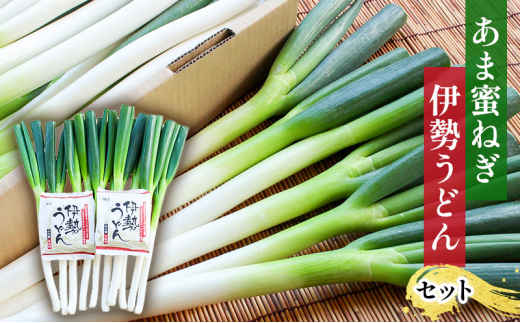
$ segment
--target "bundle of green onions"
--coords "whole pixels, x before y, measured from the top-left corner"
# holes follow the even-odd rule
[[[39,207],[39,202],[41,193],[47,191],[47,180],[49,183],[48,189],[50,193],[58,193],[63,191],[66,178],[66,169],[64,139],[60,140],[58,157],[55,154],[55,148],[54,123],[48,123],[46,129],[46,138],[44,143],[40,122],[36,121],[31,124],[34,136],[36,149],[35,150],[27,129],[24,123],[15,126],[14,129],[25,171],[29,182],[34,192],[37,207]],[[43,271],[54,311],[59,311],[61,307],[56,286],[53,277],[53,273],[50,261],[43,261]],[[68,310],[66,305],[64,311]]]
[[[412,137],[421,132],[423,120],[419,119],[410,124],[375,139],[364,144],[355,150],[344,159],[323,173],[297,186],[269,197],[226,216],[166,240],[158,240],[157,254],[170,256],[155,258],[152,263],[152,277],[210,252],[231,244],[312,211],[335,201],[348,198],[352,194],[361,186],[378,174],[380,169],[392,163],[412,150],[423,144],[422,136]],[[239,259],[246,264],[251,259],[243,254],[227,264],[233,264]],[[185,271],[197,270],[196,265],[180,271],[181,276]],[[339,208],[335,212],[344,213],[344,208]],[[373,218],[364,221],[368,225]],[[212,262],[207,260],[202,266]],[[251,254],[259,255],[256,251]]]
[[[118,191],[123,190],[127,181],[132,178],[132,188],[142,188],[148,190],[153,196],[152,222],[150,225],[151,241],[153,241],[157,227],[160,214],[160,209],[166,188],[175,175],[178,163],[188,131],[187,127],[181,126],[168,119],[163,125],[162,116],[157,116],[140,114],[134,121],[134,107],[123,106],[116,128],[110,125],[110,117],[101,123],[101,127],[108,126],[108,143],[114,143],[113,152],[106,154],[101,149],[99,159],[113,160],[111,190]],[[136,292],[130,295],[129,304],[126,300],[126,270],[127,256],[122,256],[104,256],[103,284],[101,301],[102,311],[108,311],[110,306],[115,305],[117,296],[119,291],[119,304],[121,308],[134,307]],[[96,307],[97,291],[93,288],[90,307]],[[137,257],[135,273],[139,271],[143,261],[142,257]],[[93,287],[98,284],[99,272],[94,274]],[[139,289],[139,297],[144,297],[146,290],[145,286]]]
[[[176,273],[176,275],[181,275],[190,273],[193,269],[194,272],[198,272],[198,270],[213,270],[219,268],[219,262],[225,266],[230,264],[233,265],[248,264],[247,261],[253,261],[258,260],[254,257],[250,257],[248,258],[247,254],[254,254],[254,252],[248,252],[248,248],[244,248],[244,250],[235,251],[229,254],[236,260],[232,261],[230,257],[223,256],[196,266],[191,267],[182,271]],[[357,153],[353,153],[347,160],[349,159],[353,161],[361,156],[368,156],[377,152],[377,150],[384,146],[385,140],[374,140],[373,142],[367,144],[365,148],[362,149],[360,148]],[[176,265],[179,258],[173,257],[173,262],[162,261],[156,266],[152,267],[152,271],[151,276],[161,273],[160,268],[164,268],[168,269]],[[161,247],[159,244],[157,251],[159,257],[155,258],[157,263],[157,260],[168,259],[172,256],[170,251],[171,249]],[[508,100],[508,115],[512,116],[518,112],[518,104],[514,104],[515,100]],[[269,205],[271,206],[271,210],[275,208],[276,203],[268,203],[266,200],[265,204],[260,203],[256,208],[256,210],[262,210],[262,205],[266,205],[266,210],[270,210]],[[408,130],[410,135],[414,133],[413,128],[414,128],[413,124],[417,124],[415,128],[420,125],[420,121],[415,121],[417,122],[407,125],[409,126]],[[518,169],[515,170],[513,163],[511,169],[509,169],[509,159],[508,162],[508,169],[510,172],[518,171]],[[263,249],[261,245],[258,245],[257,251]],[[324,194],[325,201],[331,198]],[[404,130],[396,131],[396,136],[400,131],[404,131],[405,127],[402,128]],[[511,92],[511,96],[507,96],[513,98],[516,97],[515,96]],[[251,213],[254,214],[255,208],[251,209]],[[512,182],[511,181],[509,175],[508,177],[508,183]],[[378,146],[377,142],[381,142],[382,146]],[[277,198],[271,198],[273,199],[268,201],[275,201]],[[391,138],[393,134],[389,134],[388,137]],[[242,214],[248,214],[245,210]],[[261,225],[258,230],[262,230]],[[245,263],[241,262],[241,260],[245,260]],[[351,184],[356,185],[355,181]],[[515,92],[517,98],[518,94]],[[250,231],[254,233],[256,231]],[[233,257],[234,254],[237,257]],[[301,209],[304,210],[303,206]],[[304,192],[303,190],[299,192]],[[291,214],[286,215],[290,216]],[[216,264],[216,267],[213,265]],[[384,137],[380,137],[383,139]],[[512,92],[514,91],[507,91]]]
[[[213,220],[217,218],[245,200],[285,178],[318,161],[349,146],[366,140],[404,124],[423,114],[423,90],[419,89],[388,105],[366,115],[345,125],[308,138],[290,146],[248,169],[171,216],[163,222],[161,231],[157,240],[162,241],[169,239]],[[513,89],[508,89],[508,116],[514,116],[520,109],[520,105],[518,101],[519,93]],[[250,139],[238,146],[247,146]],[[172,209],[164,208],[162,213],[166,213]],[[184,175],[197,171],[197,167]],[[233,169],[235,165],[229,165],[229,169]],[[275,147],[277,142],[270,142]],[[182,180],[183,174],[177,179]],[[183,194],[177,194],[173,199]],[[250,154],[257,154],[256,150]]]
[[[106,187],[109,183],[112,190],[122,191],[130,177],[134,188],[145,188],[152,193],[155,206],[152,212],[151,234],[153,240],[158,223],[162,202],[167,185],[174,178],[188,129],[168,119],[163,126],[162,117],[140,114],[134,122],[134,107],[122,106],[119,120],[115,111],[105,111],[102,118],[97,119],[93,111],[76,115],[73,120],[66,120],[58,157],[58,179],[56,179],[56,161],[54,143],[54,123],[48,122],[46,130],[46,150],[43,146],[43,137],[39,120],[31,123],[36,150],[33,147],[24,123],[15,127],[15,132],[20,146],[20,150],[28,178],[38,201],[40,193],[46,189],[45,177],[47,173],[50,192],[62,192],[65,181],[65,164],[68,172],[73,191],[78,192]],[[111,267],[112,257],[106,255],[104,265],[104,278],[101,303],[103,311],[108,311],[109,306],[115,305],[115,299],[120,286],[125,292],[126,284],[126,259],[122,256],[116,256],[113,272]],[[77,300],[77,261],[69,261],[70,295],[67,304],[67,261],[60,261],[60,293],[62,314],[75,314]],[[89,260],[84,261],[79,306],[80,310],[86,310],[90,271],[93,263]],[[90,307],[96,307],[98,294],[101,256],[97,256],[94,265]],[[59,310],[60,306],[49,263],[44,262],[44,272],[52,300],[54,310]],[[119,296],[120,306],[126,309],[126,293],[122,292]],[[139,292],[139,297],[144,299],[145,285]]]
[[[419,185],[393,196],[384,199],[361,210],[357,207],[356,197],[361,190],[366,197],[370,187],[383,191],[380,187],[389,178],[406,179],[405,185],[415,182],[405,178],[412,173],[418,179],[422,174],[422,161],[413,167],[402,160],[378,171],[372,171],[372,167],[379,167],[408,151],[422,144],[422,135],[406,140],[378,152],[371,156],[364,155],[410,135],[413,131],[404,127],[393,133],[387,134],[365,144],[354,151],[341,162],[318,176],[293,188],[270,197],[215,221],[160,243],[157,247],[157,253],[160,257],[155,257],[150,278],[155,276],[190,260],[281,223],[288,221],[331,202],[355,194],[342,205],[332,210],[268,238],[201,263],[176,272],[172,275],[182,276],[285,258],[319,242],[341,234],[379,230],[384,228],[423,219],[423,186]],[[520,198],[519,187],[519,157],[508,158],[508,200],[512,201]],[[491,205],[496,201],[467,202],[467,209]],[[353,169],[355,172],[371,171],[359,177],[351,178]],[[420,123],[410,124],[410,128],[420,129]],[[325,225],[332,222],[336,217],[339,222],[334,226]],[[177,250],[173,255],[171,250]]]
[[[34,141],[34,149],[24,122],[15,126],[15,133],[27,176],[31,185],[34,189],[38,206],[39,204],[40,194],[46,191],[48,185],[49,192],[54,193],[62,192],[65,184],[65,170],[68,173],[73,192],[83,192],[82,180],[86,190],[91,190],[90,182],[86,166],[80,163],[80,158],[86,157],[84,142],[76,140],[75,132],[82,131],[77,126],[74,130],[71,121],[67,122],[62,135],[57,158],[55,152],[55,125],[52,121],[46,124],[46,134],[44,139],[41,123],[34,120],[31,125]],[[49,260],[43,261],[46,280],[53,304],[53,310],[58,311],[61,306],[62,315],[73,314],[77,311],[77,260],[59,260],[60,279],[59,283],[61,304],[59,305]],[[90,272],[83,272],[83,280],[88,280]],[[67,282],[68,273],[70,293],[68,297]],[[86,285],[80,293],[86,294]],[[37,182],[39,186],[34,186]]]
[[[401,84],[393,82],[395,89],[386,96],[381,96],[379,100],[374,100],[373,94],[383,88],[383,83],[391,79],[391,77],[375,80],[374,76],[383,73],[391,73],[389,69],[394,68],[404,75],[412,72],[414,64],[406,69],[408,53],[405,49],[400,48],[384,55],[336,81],[310,96],[295,107],[283,118],[264,131],[242,143],[222,153],[178,177],[172,184],[172,191],[177,191],[183,186],[183,190],[168,199],[167,209],[172,210],[186,203],[200,195],[232,178],[271,155],[299,140],[330,129],[345,123],[387,101],[407,92],[415,84],[412,78],[408,84]],[[365,93],[364,99],[358,100],[359,93],[350,90],[354,88],[363,89]],[[327,117],[342,109],[342,118],[332,118],[326,121]],[[307,125],[313,121],[317,124],[311,128]]]

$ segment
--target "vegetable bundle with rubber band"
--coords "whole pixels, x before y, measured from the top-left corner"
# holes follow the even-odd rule
[[[43,192],[47,191],[51,193],[61,193],[64,189],[67,171],[73,192],[83,192],[83,183],[86,191],[91,189],[89,176],[84,164],[80,165],[79,158],[85,158],[86,154],[82,149],[83,142],[75,140],[79,137],[74,135],[74,131],[82,131],[78,128],[73,129],[73,125],[68,121],[62,134],[59,146],[58,155],[55,154],[55,124],[51,122],[46,123],[45,138],[44,137],[40,121],[32,121],[31,125],[34,141],[34,149],[25,124],[16,125],[14,129],[28,179],[35,192],[35,197],[38,205],[41,209],[40,196],[44,198]],[[76,313],[77,303],[77,259],[59,260],[59,298],[57,293],[50,261],[43,260],[43,266],[48,289],[50,294],[54,311],[61,310],[63,315]],[[70,218],[70,210],[65,207],[68,219],[65,223],[65,213],[58,212],[53,215],[61,214],[63,217],[62,226],[54,226],[57,231],[55,239],[47,243],[55,243],[58,250],[60,242],[69,246],[71,241],[67,244],[63,237],[70,233],[78,233],[79,229],[74,212]],[[91,272],[84,272],[82,280],[87,280]],[[86,287],[83,283],[81,293],[86,294]],[[67,275],[70,279],[68,284]],[[61,211],[62,207],[56,210]]]
[[[46,189],[45,175],[47,176],[50,193],[63,191],[67,169],[74,192],[89,191],[95,188],[103,188],[110,184],[111,191],[122,191],[127,181],[132,178],[132,188],[143,188],[152,194],[154,203],[157,207],[152,209],[151,223],[145,224],[153,242],[158,222],[162,202],[167,185],[174,177],[187,134],[188,128],[167,120],[163,125],[161,116],[154,116],[141,114],[134,120],[134,107],[122,106],[119,120],[116,111],[105,111],[102,118],[96,119],[95,113],[91,111],[76,115],[73,120],[66,120],[61,140],[57,163],[54,154],[54,123],[48,122],[46,130],[45,145],[39,121],[31,123],[36,150],[33,147],[24,123],[15,126],[15,131],[28,179],[34,190],[36,199],[40,199],[40,193]],[[67,261],[60,260],[60,296],[58,297],[49,262],[44,262],[44,271],[54,310],[62,309],[62,314],[75,314],[77,300],[77,261],[70,260],[68,266],[70,295],[67,301]],[[112,256],[105,256],[104,262],[101,307],[105,311],[115,304],[119,289],[126,290],[126,256],[116,256],[112,270]],[[83,273],[79,295],[79,310],[87,310],[87,291],[92,264],[92,260],[84,260]],[[90,308],[95,307],[97,303],[100,273],[101,256],[95,256],[93,267],[92,292],[90,296]],[[119,294],[120,307],[126,309],[126,293]],[[144,298],[146,287],[139,289],[139,297]],[[132,304],[135,304],[136,290]],[[17,266],[25,266],[22,262]]]
[[[284,114],[298,103],[321,88],[356,69],[383,45],[406,22],[406,15],[403,9],[395,5],[388,5],[351,36],[344,43],[329,54],[349,28],[360,9],[363,1],[339,0],[323,0],[306,17],[287,42],[274,65],[262,91],[249,103],[236,112],[204,131],[205,135],[201,134],[192,140],[195,151],[190,148],[184,160],[193,159],[190,155],[195,154],[197,162],[271,116]],[[155,46],[151,43],[164,33],[172,39],[170,47],[175,44],[172,30],[179,30],[179,25],[199,21],[206,21],[205,17],[216,10],[231,15],[239,10],[243,11],[258,1],[241,0],[239,7],[232,1],[220,0],[168,24],[137,39],[134,39],[149,30],[139,31],[118,47],[115,53],[77,77],[59,92],[36,104],[29,103],[31,109],[23,109],[9,117],[10,121],[6,125],[28,119],[44,119],[51,114],[58,120],[67,118],[137,67],[164,51],[167,42],[163,40]],[[10,134],[4,130],[0,132],[0,153],[5,154],[13,147],[9,138]],[[186,0],[178,2],[179,10],[188,8],[194,10],[202,6],[203,1]],[[150,45],[150,56],[143,58],[134,56]],[[122,66],[129,54],[135,64]],[[337,17],[352,1],[351,5],[341,16]],[[170,15],[172,20],[178,16],[178,12]],[[151,23],[165,22],[158,18]],[[214,138],[221,138],[216,143]],[[209,20],[205,25],[207,30]]]
[[[114,162],[111,186],[112,191],[123,191],[126,182],[131,178],[132,182],[132,189],[144,189],[153,195],[153,206],[151,222],[148,228],[151,242],[150,253],[153,249],[153,243],[160,213],[160,206],[164,197],[164,191],[175,174],[184,143],[188,132],[188,128],[177,124],[168,119],[163,125],[162,116],[156,116],[140,114],[134,121],[132,107],[123,106],[117,127],[113,157]],[[127,256],[104,256],[103,283],[101,302],[102,310],[106,311],[116,303],[116,298],[119,292],[119,307],[133,309],[138,292],[140,297],[144,297],[145,288],[140,288],[129,295],[128,304],[126,300],[126,270]],[[139,256],[136,265],[136,271],[140,271],[139,262],[143,260]],[[91,307],[95,306],[94,296],[91,300]],[[112,257],[114,260],[113,268],[111,268]]]

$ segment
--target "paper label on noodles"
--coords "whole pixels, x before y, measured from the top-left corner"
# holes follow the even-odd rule
[[[40,202],[38,220],[39,237],[42,259],[47,261],[56,260],[67,260],[94,259],[95,253],[94,224],[95,226],[95,203],[92,191],[77,193],[42,193],[40,197]]]
[[[151,193],[143,189],[124,191],[110,191],[99,188],[97,195],[97,212],[96,235],[96,250],[98,254],[105,255],[128,255],[148,257],[150,246],[150,234],[149,230],[151,222],[152,200]]]

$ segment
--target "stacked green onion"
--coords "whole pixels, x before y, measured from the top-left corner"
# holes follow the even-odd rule
[[[131,179],[133,188],[143,188],[152,193],[153,198],[152,221],[150,225],[151,237],[153,241],[159,220],[161,207],[167,187],[175,175],[188,131],[187,127],[179,125],[169,119],[163,124],[162,116],[140,114],[134,120],[134,107],[122,106],[119,118],[116,111],[105,110],[102,117],[96,118],[95,112],[89,111],[75,115],[73,120],[66,120],[62,134],[57,157],[55,145],[55,123],[47,122],[44,138],[40,121],[31,122],[34,144],[24,123],[16,125],[14,129],[26,174],[39,205],[40,194],[47,190],[52,193],[63,192],[67,172],[73,192],[92,191],[97,199],[97,189],[109,186],[112,191],[120,191],[125,189],[125,184]],[[59,260],[59,281],[60,293],[59,297],[52,275],[52,269],[48,261],[43,262],[44,272],[54,311],[61,310],[63,315],[75,313],[78,303],[77,280],[78,261]],[[112,256],[104,256],[104,274],[101,304],[103,311],[107,311],[115,304],[118,291],[120,308],[126,309],[126,256],[116,256],[112,267]],[[96,256],[95,261],[85,260],[83,266],[83,274],[79,295],[79,309],[84,311],[87,307],[87,293],[91,270],[93,266],[92,290],[89,307],[96,307],[99,291],[101,256]],[[132,295],[132,311],[135,305],[137,295],[144,303],[144,295],[146,291],[146,278],[142,283],[140,273],[147,275],[144,258],[138,257],[134,275],[139,288]],[[67,273],[69,277],[69,295],[67,295]]]
[[[41,193],[47,191],[47,181],[48,183],[48,192],[53,193],[58,193],[63,191],[66,177],[66,170],[64,141],[62,136],[60,142],[58,155],[56,158],[55,149],[55,137],[54,133],[55,124],[51,122],[47,123],[46,130],[45,143],[44,144],[40,121],[36,121],[31,124],[34,135],[35,143],[34,147],[25,123],[15,125],[14,130],[25,171],[29,182],[34,192],[37,208],[39,208],[39,202]],[[44,274],[47,286],[52,303],[53,311],[59,311],[61,306],[56,285],[53,278],[53,273],[50,261],[42,261]],[[62,310],[67,311],[67,306]]]
[[[422,185],[414,186],[423,174],[423,145],[378,171],[362,185],[339,207],[251,245],[265,242],[262,248],[248,251],[256,260],[245,264],[237,257],[225,257],[249,247],[242,248],[206,262],[212,262],[224,257],[229,266],[215,266],[209,270],[188,271],[184,269],[153,280],[150,284],[149,305],[139,318],[182,310],[213,303],[294,289],[327,284],[376,281],[406,286],[411,276],[423,266],[424,254],[422,211]],[[517,250],[520,245],[520,202],[507,202],[469,210],[466,215],[467,251],[467,270],[496,286],[516,289],[520,287],[520,281],[515,271],[520,260]],[[321,241],[345,233],[346,228],[356,231],[377,231],[351,243],[339,250],[286,259],[282,259]],[[97,321],[135,319],[135,316],[121,313],[89,313],[88,319]],[[39,312],[38,319],[48,321],[59,319],[44,307],[45,301],[30,308]],[[13,318],[23,320],[34,318],[33,312],[26,310]],[[510,169],[518,167],[518,161],[513,158]],[[73,319],[82,320],[87,318],[79,316]],[[371,150],[367,144],[362,150]],[[485,252],[493,247],[493,253]],[[205,262],[192,267],[204,266]],[[518,182],[513,190],[518,191]]]

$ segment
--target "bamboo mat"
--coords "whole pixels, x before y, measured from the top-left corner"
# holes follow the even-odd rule
[[[405,299],[405,292],[403,288],[381,283],[356,283],[326,286],[289,291],[281,293],[222,303],[207,306],[150,318],[142,321],[262,321],[266,322],[279,321],[429,321]],[[374,57],[381,55],[398,47],[403,47],[413,54],[431,47],[442,47],[450,56],[453,64],[464,63],[465,34],[464,19],[464,0],[365,0],[364,5],[349,34],[358,28],[387,4],[394,3],[404,8],[408,14],[408,22]],[[508,0],[508,84],[520,91],[520,0]],[[306,169],[264,191],[233,209],[230,213],[284,190],[288,189],[311,178],[327,169],[346,156],[347,152],[341,152]],[[297,219],[262,232],[174,269],[178,270],[183,268],[260,240],[311,217],[336,207],[337,203],[322,208]],[[441,321],[508,321],[507,317],[488,310],[476,302],[471,302],[461,307],[461,313],[441,315]],[[361,235],[351,234],[326,241],[300,253],[300,255],[337,249],[344,246]],[[269,120],[230,144],[223,151],[249,138],[272,124],[276,120]],[[298,18],[299,23],[319,0],[300,0]],[[250,99],[258,89],[254,89],[223,112],[223,116]],[[516,115],[509,125],[510,130],[520,138],[520,117]],[[401,309],[405,306],[410,307],[410,313],[404,314]]]

